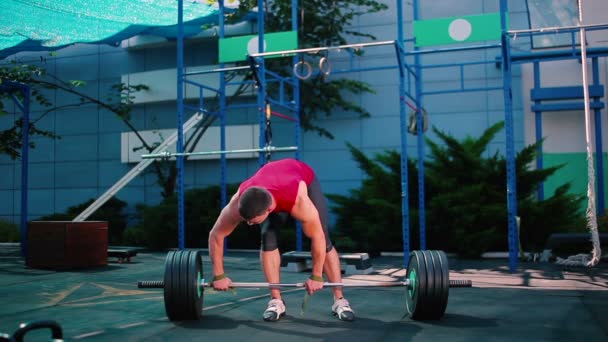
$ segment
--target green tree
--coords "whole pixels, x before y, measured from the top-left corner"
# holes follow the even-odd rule
[[[495,135],[503,129],[504,123],[500,122],[490,127],[478,138],[469,137],[459,140],[433,127],[439,141],[426,140],[430,151],[429,157],[425,162],[425,195],[427,215],[427,247],[452,251],[466,257],[477,257],[485,251],[507,249],[508,235],[506,197],[506,159],[498,153],[488,154],[488,147]],[[337,195],[327,195],[334,203],[332,209],[337,215],[336,223],[337,241],[350,250],[374,252],[385,250],[402,251],[401,226],[401,189],[400,154],[394,151],[386,151],[371,158],[349,145],[354,158],[366,175],[360,188],[351,190],[349,196]],[[584,218],[581,211],[581,196],[568,193],[569,184],[564,184],[550,197],[540,201],[535,197],[537,186],[562,166],[538,170],[529,167],[536,157],[537,145],[532,143],[517,153],[516,162],[518,205],[518,214],[521,218],[521,241],[524,250],[540,250],[549,234],[554,232],[575,231],[585,231]],[[410,160],[408,164],[408,194],[411,219],[411,249],[418,248],[418,227],[417,164]]]
[[[376,254],[382,251],[394,251],[403,250],[401,203],[401,177],[400,154],[394,150],[376,154],[370,158],[350,144],[346,144],[359,167],[366,175],[360,188],[350,190],[348,196],[335,194],[326,195],[332,202],[331,210],[337,215],[333,240],[339,249],[345,251],[364,251],[372,254]],[[418,218],[418,204],[417,175],[415,161],[409,159],[408,164],[409,181],[408,188],[411,223],[411,227],[417,226]],[[418,241],[418,232],[411,228],[412,242]]]

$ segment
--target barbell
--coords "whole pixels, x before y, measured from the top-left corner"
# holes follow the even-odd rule
[[[449,280],[449,270],[447,257],[443,251],[435,250],[411,251],[404,281],[344,283],[324,283],[324,287],[406,287],[406,309],[411,318],[415,320],[438,320],[444,315],[447,305],[450,287],[471,287],[473,283],[469,280]],[[201,320],[204,297],[204,288],[213,286],[203,278],[202,257],[200,251],[192,250],[170,251],[167,255],[165,262],[164,280],[160,281],[138,281],[138,288],[164,288],[164,301],[166,314],[171,321],[190,320]],[[290,287],[301,288],[305,287],[305,283],[234,282],[231,287],[238,288],[279,288]]]

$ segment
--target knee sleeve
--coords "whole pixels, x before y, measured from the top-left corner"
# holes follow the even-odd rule
[[[261,249],[266,252],[275,250],[279,247],[278,245],[279,229],[283,226],[287,219],[287,213],[271,213],[265,221],[261,223]]]

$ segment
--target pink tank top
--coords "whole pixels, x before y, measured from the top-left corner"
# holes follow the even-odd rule
[[[300,161],[293,159],[285,159],[276,161],[269,162],[256,172],[253,176],[241,183],[239,190],[239,194],[248,188],[254,186],[265,188],[271,193],[276,203],[276,207],[272,212],[291,212],[295,202],[300,181],[304,181],[308,186],[312,182],[315,176],[313,170],[306,164]]]

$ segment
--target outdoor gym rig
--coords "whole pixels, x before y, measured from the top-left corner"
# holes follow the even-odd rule
[[[405,280],[397,282],[324,283],[324,287],[405,287],[406,309],[411,318],[415,320],[438,320],[443,316],[447,306],[449,287],[471,287],[473,283],[469,280],[449,280],[449,271],[447,255],[442,251],[432,250],[412,251],[410,255]],[[138,281],[138,288],[163,288],[166,314],[171,321],[190,320],[201,320],[203,308],[204,288],[213,286],[203,278],[202,256],[200,251],[190,250],[169,251],[165,262],[164,281]],[[303,288],[305,283],[242,283],[234,282],[231,287],[238,288],[279,288],[288,287]]]

